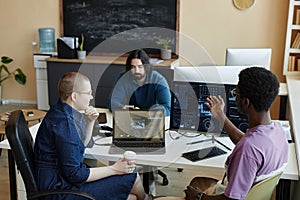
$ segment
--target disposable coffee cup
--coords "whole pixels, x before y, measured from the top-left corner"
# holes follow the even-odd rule
[[[125,151],[123,155],[124,158],[128,160],[135,160],[136,158],[136,153],[132,151]]]

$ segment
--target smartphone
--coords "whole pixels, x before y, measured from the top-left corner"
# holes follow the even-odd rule
[[[103,124],[107,123],[107,119],[105,111],[104,113],[99,113],[99,115],[97,119],[99,123],[99,124]]]

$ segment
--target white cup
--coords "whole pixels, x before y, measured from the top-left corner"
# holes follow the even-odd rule
[[[135,160],[136,158],[136,153],[132,151],[125,151],[123,155],[124,158],[128,160]]]

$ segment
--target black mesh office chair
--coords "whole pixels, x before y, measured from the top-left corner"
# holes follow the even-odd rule
[[[39,191],[36,181],[33,174],[34,158],[34,154],[33,149],[34,143],[23,114],[22,110],[17,110],[12,112],[10,116],[5,129],[7,138],[11,148],[17,167],[21,174],[22,178],[24,182],[27,195],[27,199],[37,199],[41,197],[56,194],[67,194],[76,195],[88,199],[94,199],[93,197],[86,193],[80,191],[72,190],[53,190]]]

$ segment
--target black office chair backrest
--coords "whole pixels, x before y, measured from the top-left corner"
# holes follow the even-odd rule
[[[5,129],[7,138],[11,148],[17,167],[20,172],[25,185],[26,190],[27,194],[30,194],[38,191],[36,182],[34,176],[33,172],[34,162],[34,151],[33,153],[34,144],[33,139],[28,128],[28,125],[21,110],[17,110],[12,112],[6,125]]]

